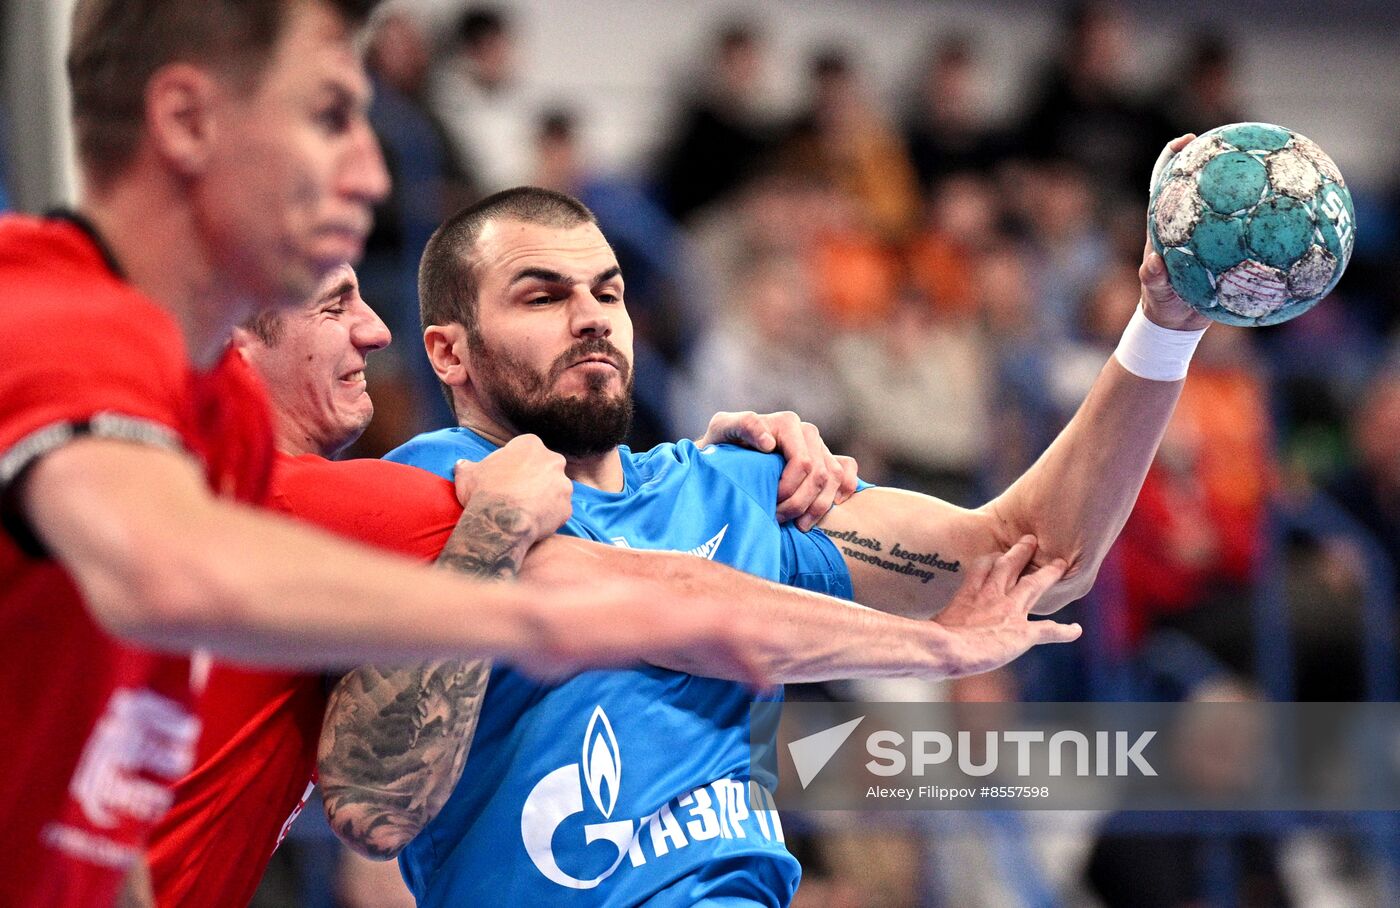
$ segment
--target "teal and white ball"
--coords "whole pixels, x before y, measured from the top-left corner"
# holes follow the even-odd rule
[[[1231,325],[1268,325],[1286,321],[1308,310],[1335,287],[1351,257],[1355,235],[1354,208],[1343,177],[1330,157],[1310,139],[1283,127],[1261,123],[1240,123],[1213,129],[1201,135],[1165,162],[1154,176],[1148,211],[1149,234],[1154,248],[1163,256],[1173,288],[1187,303],[1211,319]]]

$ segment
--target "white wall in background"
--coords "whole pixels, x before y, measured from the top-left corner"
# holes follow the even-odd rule
[[[1001,114],[1015,110],[1028,76],[1047,54],[1056,31],[1056,14],[1034,4],[871,0],[504,0],[499,5],[513,12],[522,34],[524,78],[550,96],[578,107],[588,119],[589,139],[601,162],[622,168],[644,160],[661,136],[676,88],[689,80],[716,22],[737,14],[760,24],[770,39],[774,101],[791,105],[796,99],[806,52],[833,39],[850,46],[866,66],[875,87],[893,100],[907,83],[930,37],[961,29],[975,35],[983,47],[987,101]],[[1241,87],[1252,115],[1296,128],[1327,147],[1354,184],[1389,183],[1400,162],[1394,150],[1400,134],[1400,47],[1392,21],[1368,23],[1365,3],[1333,23],[1305,27],[1270,3],[1233,10],[1227,5],[1196,4],[1215,21],[1226,21],[1241,44]],[[1137,3],[1130,8],[1136,42],[1134,70],[1145,86],[1156,86],[1199,13],[1165,13],[1181,5]],[[439,25],[449,23],[463,0],[403,0]]]

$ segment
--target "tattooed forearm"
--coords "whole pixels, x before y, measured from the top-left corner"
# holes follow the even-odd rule
[[[481,660],[444,660],[406,669],[367,667],[352,672],[343,679],[332,696],[321,741],[320,772],[326,812],[340,838],[371,858],[388,859],[409,842],[442,808],[460,777],[474,732],[490,668]]]
[[[531,522],[523,510],[506,499],[486,493],[478,493],[471,500],[438,558],[437,563],[471,575],[500,579],[513,579],[518,572],[519,566],[535,537]]]
[[[920,552],[905,548],[896,540],[888,548],[883,540],[859,535],[853,531],[825,531],[828,536],[845,544],[839,547],[845,556],[862,562],[887,572],[913,577],[925,584],[937,576],[937,570],[956,574],[961,568],[961,560],[947,561],[937,552]],[[860,546],[868,551],[852,548],[851,544]]]
[[[371,858],[391,859],[441,810],[461,776],[478,719],[491,665],[485,660],[442,660],[407,668],[367,667],[351,672],[338,685],[329,703],[320,744],[319,767],[326,813],[337,834],[354,849]],[[535,535],[527,515],[507,499],[487,493],[475,494],[438,558],[438,564],[482,578],[513,579]]]
[[[941,558],[938,552],[927,553],[906,549],[897,541],[895,541],[890,552],[891,557],[905,560],[944,571],[955,573],[960,570],[960,560],[948,561]]]
[[[883,550],[882,544],[878,539],[862,536],[854,531],[839,531],[827,529],[822,529],[823,533],[833,539],[863,547],[875,552],[879,552]]]

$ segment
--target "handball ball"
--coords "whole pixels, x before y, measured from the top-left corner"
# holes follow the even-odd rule
[[[1209,130],[1157,167],[1149,200],[1148,223],[1151,244],[1163,256],[1172,286],[1184,301],[1211,319],[1230,325],[1269,325],[1286,321],[1310,309],[1336,285],[1351,257],[1355,232],[1354,206],[1343,178],[1332,159],[1314,142],[1284,127],[1260,123],[1240,123]]]

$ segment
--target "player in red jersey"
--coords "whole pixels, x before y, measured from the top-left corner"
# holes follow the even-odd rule
[[[170,804],[172,783],[191,768],[201,725],[191,705],[203,685],[205,660],[173,655],[203,646],[229,658],[311,667],[452,655],[497,656],[549,674],[703,645],[732,654],[738,671],[755,656],[717,598],[656,615],[653,587],[608,577],[581,584],[482,584],[336,539],[240,504],[261,499],[272,457],[264,398],[226,351],[231,331],[261,307],[297,305],[338,263],[356,258],[388,178],[366,116],[368,85],[352,38],[373,0],[80,0],[68,64],[83,181],[80,218],[0,218],[0,682],[0,726],[10,734],[0,754],[0,905],[89,906],[109,904],[153,823]],[[560,483],[554,518],[567,515],[568,483]],[[554,530],[543,523],[523,527],[522,539]]]
[[[362,376],[368,354],[388,343],[388,330],[360,297],[353,270],[345,266],[299,310],[270,313],[235,333],[235,344],[269,384],[279,452],[269,503],[286,513],[373,545],[489,575],[537,570],[573,577],[613,575],[656,578],[669,589],[711,590],[738,605],[733,612],[763,615],[775,675],[793,675],[816,663],[815,677],[958,673],[956,657],[911,659],[904,645],[931,626],[887,616],[764,581],[719,564],[684,554],[633,551],[558,535],[539,541],[527,556],[508,538],[491,550],[492,528],[477,526],[470,549],[464,543],[462,497],[471,509],[522,505],[533,497],[528,487],[546,475],[562,475],[563,461],[532,437],[517,438],[458,478],[458,488],[424,471],[382,460],[326,460],[357,439],[374,412]],[[327,690],[320,675],[242,669],[215,663],[202,707],[206,728],[195,770],[178,784],[176,805],[153,833],[149,857],[158,904],[174,908],[219,894],[219,904],[244,905],[254,892],[268,860],[309,792]],[[855,462],[832,456],[813,429],[790,414],[747,414],[717,414],[700,444],[725,440],[779,448],[790,460],[779,487],[781,518],[820,517],[855,489]],[[383,753],[383,791],[404,791],[404,813],[430,809],[421,794],[430,762],[420,759],[425,737],[464,755],[489,668],[485,660],[457,660],[456,672],[423,670],[423,678],[455,677],[452,688],[437,692],[436,708],[403,716],[403,732],[415,742],[413,754]],[[700,646],[669,662],[675,667],[724,676],[729,667]]]
[[[328,461],[357,438],[374,412],[362,378],[366,357],[389,342],[388,329],[360,297],[355,273],[346,265],[332,274],[306,306],[288,313],[270,313],[235,333],[235,344],[269,384],[278,451],[269,505],[338,533],[427,562],[437,559],[460,521],[462,509],[452,485],[418,469],[377,460]],[[175,806],[153,831],[148,855],[157,904],[174,908],[218,892],[220,904],[240,905],[248,903],[272,853],[309,794],[328,689],[319,674],[246,669],[215,662],[201,709],[205,729],[193,772],[178,783]],[[764,444],[763,433],[791,460],[780,489],[783,517],[821,517],[833,501],[848,496],[855,488],[855,462],[831,455],[813,429],[789,415],[719,414],[710,429],[712,436]],[[471,480],[484,497],[520,487],[524,477],[562,471],[558,459],[533,440],[519,440],[480,466]],[[455,743],[463,732],[459,704],[445,703],[442,737]],[[486,670],[480,663],[463,684],[484,685]],[[415,786],[417,780],[402,774],[393,784]],[[558,540],[562,546],[591,545],[577,540]],[[821,469],[808,470],[808,461],[820,461]]]

